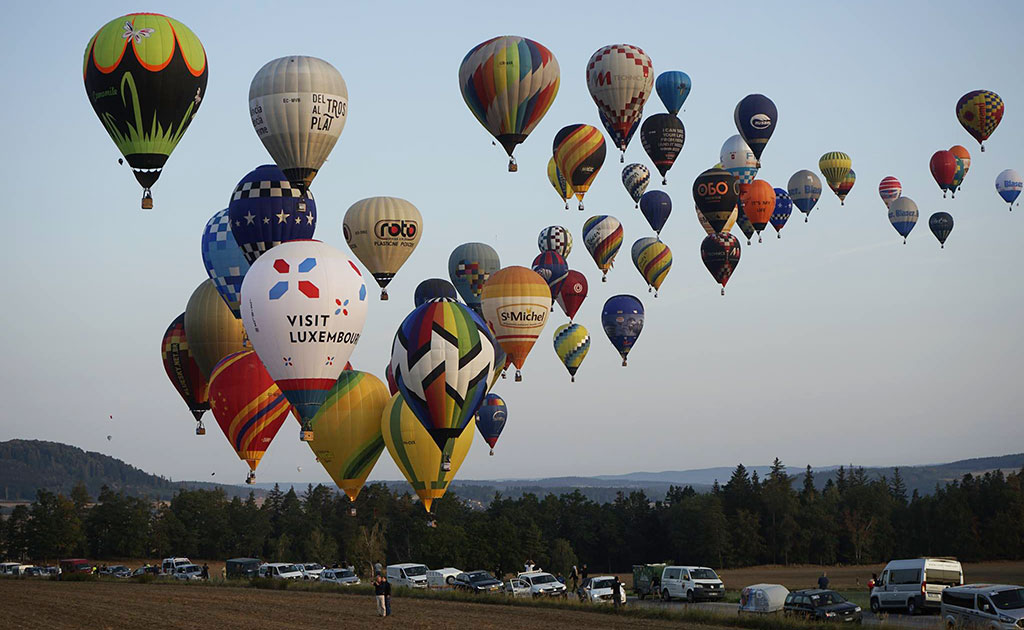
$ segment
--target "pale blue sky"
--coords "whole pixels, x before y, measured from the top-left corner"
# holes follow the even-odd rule
[[[389,288],[391,302],[374,301],[352,363],[382,377],[396,327],[412,306],[412,290],[423,277],[445,276],[448,253],[458,243],[481,239],[496,247],[504,264],[530,264],[539,230],[554,223],[568,226],[578,242],[568,262],[588,275],[591,292],[577,319],[591,330],[592,348],[573,385],[551,349],[551,334],[566,319],[557,310],[526,364],[524,382],[501,381],[496,389],[509,404],[509,422],[492,458],[478,437],[460,478],[595,474],[769,462],[777,455],[793,467],[850,462],[868,465],[924,463],[1019,451],[1024,447],[1020,358],[1024,289],[1019,278],[1024,210],[1008,213],[992,184],[1003,168],[1024,169],[1024,89],[1018,4],[933,2],[682,3],[520,2],[498,10],[487,3],[173,3],[166,6],[98,3],[21,3],[8,9],[0,28],[3,140],[0,168],[7,176],[2,337],[0,438],[47,438],[101,451],[167,477],[242,482],[245,472],[208,413],[206,437],[194,437],[192,418],[169,383],[158,358],[161,335],[205,275],[200,256],[200,231],[246,171],[269,160],[247,116],[247,90],[253,74],[269,59],[295,53],[320,56],[336,66],[348,82],[351,114],[341,139],[314,184],[319,214],[317,237],[347,252],[339,225],[349,204],[368,195],[394,195],[413,201],[424,215],[423,242]],[[631,243],[651,231],[622,188],[617,154],[611,153],[586,198],[587,212],[565,212],[544,177],[553,134],[565,124],[599,121],[584,81],[585,64],[596,48],[621,41],[641,46],[658,72],[681,68],[694,79],[685,108],[686,144],[666,187],[676,207],[662,234],[676,260],[657,300],[651,298],[628,256]],[[140,190],[90,108],[81,81],[82,52],[91,35],[108,19],[138,9],[167,12],[190,26],[205,43],[211,70],[202,107],[154,190],[156,210],[139,211]],[[850,153],[858,180],[843,209],[827,189],[807,225],[796,212],[782,234],[746,248],[724,299],[699,259],[702,231],[693,213],[690,186],[696,174],[716,162],[721,143],[733,133],[734,103],[757,91],[776,101],[780,119],[758,175],[778,187],[829,149]],[[554,51],[563,79],[554,105],[517,155],[520,173],[506,173],[504,156],[463,104],[456,81],[459,63],[471,46],[500,33],[530,36]],[[647,324],[624,370],[598,324],[603,301],[615,293],[635,293],[647,307]],[[957,121],[953,109],[959,95],[979,87],[1000,93],[1007,113],[983,154]],[[259,481],[328,479],[288,423],[260,465]],[[601,213],[616,215],[625,227],[625,243],[605,285],[581,242],[584,218]],[[927,168],[932,152],[961,143],[972,152],[973,164],[957,200],[943,199]],[[906,247],[890,226],[876,184],[892,173],[923,214]],[[952,212],[957,223],[944,251],[927,230],[927,216],[940,209]],[[385,454],[372,476],[393,479],[401,475]],[[650,164],[636,138],[626,159]],[[646,113],[664,111],[655,96]]]

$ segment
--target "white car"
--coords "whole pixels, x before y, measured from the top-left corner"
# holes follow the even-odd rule
[[[335,569],[324,569],[320,575],[319,581],[325,583],[331,583],[343,585],[356,585],[360,584],[360,578],[356,576],[352,570],[340,568]]]
[[[540,571],[518,573],[517,578],[525,583],[529,587],[531,595],[535,597],[548,596],[563,596],[566,592],[566,586],[549,573]]]
[[[264,578],[279,579],[287,579],[298,580],[303,579],[303,574],[297,565],[289,563],[267,563],[260,566],[259,571],[259,576]]]
[[[530,585],[520,579],[512,579],[502,584],[502,591],[508,596],[516,598],[532,596]]]
[[[175,569],[174,578],[180,580],[202,580],[202,567],[194,564],[187,564],[185,565],[179,566]]]
[[[177,557],[175,558],[166,558],[162,560],[161,567],[162,573],[169,575],[175,575],[178,567],[193,564],[187,557]]]
[[[581,601],[592,603],[614,603],[614,598],[617,579],[613,576],[598,576],[589,578],[582,583],[580,590],[580,597]],[[626,598],[624,586],[620,592],[620,603],[626,604]]]
[[[319,580],[324,569],[322,565],[318,563],[299,563],[295,565],[303,575],[303,579],[312,580]]]

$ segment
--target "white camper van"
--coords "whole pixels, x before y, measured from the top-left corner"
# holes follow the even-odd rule
[[[666,602],[673,598],[680,598],[692,602],[699,600],[721,600],[724,596],[724,584],[713,569],[706,567],[684,566],[668,566],[663,569],[661,580],[661,596]]]
[[[963,584],[963,572],[960,562],[951,558],[918,558],[916,559],[894,560],[888,563],[870,593],[870,606],[872,611],[876,613],[883,609],[904,609],[912,615],[927,609],[939,609],[943,590],[951,586],[959,586]]]
[[[387,577],[389,582],[395,587],[427,588],[427,578],[426,576],[428,569],[425,565],[414,563],[402,563],[387,566]]]

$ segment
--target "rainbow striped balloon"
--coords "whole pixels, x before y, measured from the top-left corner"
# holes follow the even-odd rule
[[[616,254],[620,248],[623,240],[623,230],[620,222],[614,217],[607,215],[599,215],[588,218],[583,227],[583,239],[587,248],[598,267],[602,272],[602,282],[606,282],[607,271],[612,268]]]
[[[579,202],[579,210],[583,211],[583,198],[604,162],[606,154],[606,146],[603,134],[594,126],[583,124],[574,124],[562,128],[556,135],[553,142],[553,154],[558,170],[566,179]]]

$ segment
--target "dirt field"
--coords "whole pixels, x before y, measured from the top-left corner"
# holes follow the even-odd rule
[[[686,627],[677,621],[634,619],[609,615],[574,611],[395,598],[392,618],[378,619],[372,597],[324,593],[277,591],[222,587],[198,587],[150,584],[87,582],[66,582],[0,579],[0,618],[6,628],[58,630],[91,630],[215,628],[219,630],[251,630],[255,628],[322,629],[339,627],[360,629],[390,627],[408,629],[432,628],[449,629],[551,630],[555,628],[578,627],[599,630],[628,627],[653,630]],[[698,626],[703,630],[715,630],[715,626]]]

